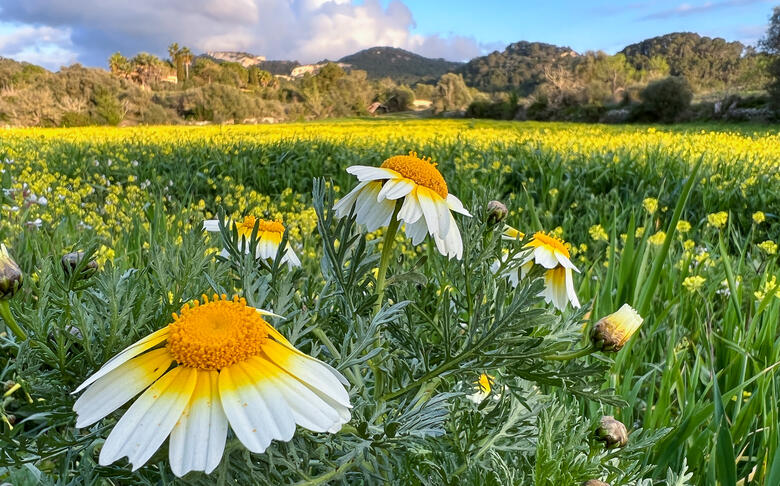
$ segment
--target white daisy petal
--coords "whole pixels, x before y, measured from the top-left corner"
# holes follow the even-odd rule
[[[472,215],[465,208],[463,204],[457,197],[452,194],[448,194],[446,200],[448,207],[452,210],[456,212],[470,217]]]
[[[155,381],[166,372],[174,359],[165,348],[150,351],[123,364],[100,378],[79,397],[74,404],[73,409],[77,414],[76,428],[80,428],[89,426],[116,410]]]
[[[392,200],[396,200],[409,194],[416,186],[414,182],[408,179],[393,179],[387,181],[384,185],[378,196],[378,200],[386,198]]]
[[[169,330],[165,327],[145,337],[126,348],[103,365],[100,369],[81,384],[72,394],[76,394],[100,378],[134,357],[158,345],[163,342],[168,338]]]
[[[197,370],[186,367],[177,367],[166,374],[146,390],[131,406],[118,422],[106,440],[100,452],[99,461],[100,465],[108,465],[126,455],[134,470],[140,468],[155,452],[162,444],[173,428],[187,405],[194,389],[197,379]]]
[[[286,251],[282,261],[287,263],[290,268],[295,267],[301,267],[301,262],[297,255],[289,244],[286,246]]]
[[[424,218],[419,218],[416,222],[411,224],[407,223],[405,226],[405,232],[412,241],[412,245],[419,245],[425,238],[428,233],[428,228]]]
[[[311,360],[325,367],[345,386],[349,386],[349,381],[336,369],[330,365],[318,359],[308,355],[302,352],[295,347],[277,330],[269,324],[267,324],[267,329],[270,336],[272,337],[278,342],[291,351],[306,359]],[[267,313],[276,317],[280,317],[278,315]]]
[[[280,394],[260,375],[246,361],[221,370],[219,377],[219,389],[221,402],[231,427],[243,445],[252,452],[261,453],[265,451],[273,439],[290,440],[295,431],[295,424],[291,413],[284,405],[284,401]]]
[[[273,382],[273,386],[282,394],[297,424],[303,427],[316,432],[326,432],[341,420],[339,412],[324,401],[313,391],[298,380],[281,369],[274,363],[262,357],[255,357],[251,360],[253,366],[267,379]]]
[[[439,229],[439,234],[442,238],[447,236],[449,232],[451,223],[455,224],[455,222],[449,207],[444,199],[436,199],[437,194],[436,193],[433,197],[438,213]]]
[[[219,221],[217,220],[206,220],[203,224],[203,230],[211,232],[218,232],[219,230]]]
[[[439,212],[436,204],[433,198],[432,193],[429,189],[422,187],[417,187],[417,197],[425,219],[428,228],[428,232],[432,235],[438,235],[440,231]]]
[[[197,373],[197,381],[191,399],[171,433],[169,448],[169,459],[172,470],[176,476],[180,477],[191,471],[203,471],[208,474],[216,468],[223,455],[227,435],[228,423],[220,401],[218,385],[218,372],[202,370]]]
[[[279,367],[295,377],[314,390],[318,391],[344,407],[350,407],[349,395],[338,377],[320,363],[303,357],[289,350],[281,344],[269,339],[263,347],[263,351],[267,357]]]
[[[416,190],[412,190],[405,198],[401,208],[397,216],[397,220],[406,222],[408,224],[412,224],[417,222],[422,217],[423,213],[417,198]]]
[[[337,217],[340,218],[348,216],[352,208],[356,201],[357,197],[368,183],[369,182],[361,182],[351,191],[334,205],[333,209]]]
[[[562,253],[558,251],[554,251],[554,254],[557,260],[563,268],[568,268],[580,272],[577,269],[567,256]]]
[[[566,292],[568,299],[571,303],[574,308],[579,308],[580,304],[574,288],[572,269],[566,268],[565,280],[566,288]]]
[[[359,181],[385,180],[398,178],[401,176],[395,171],[379,167],[367,166],[351,166],[346,169],[348,173],[356,176]]]
[[[552,269],[558,266],[558,262],[553,252],[547,248],[543,246],[539,246],[535,248],[533,252],[536,264],[542,265],[543,267],[548,269]]]

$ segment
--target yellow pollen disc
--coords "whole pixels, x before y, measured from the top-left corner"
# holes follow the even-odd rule
[[[286,229],[280,221],[270,221],[262,219],[259,219],[258,228],[258,236],[265,232],[279,233],[280,237]],[[245,217],[242,222],[237,222],[236,225],[239,236],[243,236],[248,239],[250,238],[255,225],[258,219],[251,215]]]
[[[399,173],[404,177],[412,180],[419,185],[429,188],[441,196],[446,199],[448,192],[447,184],[435,164],[430,161],[430,158],[424,159],[419,158],[415,152],[410,152],[409,155],[400,155],[389,158],[382,163],[381,167],[393,170]]]
[[[255,309],[246,305],[245,299],[236,297],[229,301],[226,295],[219,296],[215,294],[210,302],[206,295],[202,296],[203,302],[194,301],[193,306],[185,305],[179,315],[173,314],[174,323],[169,324],[170,335],[168,339],[167,348],[179,365],[206,370],[220,370],[259,354],[268,337],[268,324]]]
[[[570,257],[569,251],[566,247],[564,241],[559,238],[546,234],[540,231],[535,233],[532,241],[528,245],[532,247],[537,247],[544,246],[551,250],[559,252],[568,258]]]

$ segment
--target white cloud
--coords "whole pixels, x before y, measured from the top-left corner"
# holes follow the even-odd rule
[[[45,26],[17,25],[3,25],[3,31],[0,35],[0,56],[14,59],[20,61],[25,61],[39,65],[51,70],[55,70],[64,65],[70,64],[76,61],[77,55],[71,48],[70,33],[68,29]]]
[[[3,18],[24,25],[20,29],[46,29],[63,35],[47,41],[30,39],[31,45],[49,45],[48,52],[63,54],[62,63],[72,61],[72,53],[77,52],[79,61],[89,65],[105,65],[108,55],[117,50],[130,55],[142,50],[165,56],[168,44],[175,41],[198,52],[209,50],[242,50],[265,56],[270,59],[287,59],[311,62],[326,58],[336,59],[368,47],[386,45],[405,48],[425,55],[462,61],[481,53],[484,48],[474,38],[459,36],[422,36],[411,33],[415,23],[410,9],[400,0],[391,0],[385,8],[378,0],[366,0],[359,4],[346,0],[135,0],[128,2],[121,0],[24,0],[0,0]]]

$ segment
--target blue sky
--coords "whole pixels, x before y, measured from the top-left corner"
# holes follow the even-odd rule
[[[638,1],[618,2],[596,1],[554,1],[550,2],[485,0],[478,2],[466,0],[433,1],[407,0],[407,4],[414,15],[417,25],[414,31],[422,34],[449,33],[472,36],[481,42],[505,44],[520,40],[533,40],[568,46],[579,52],[599,49],[612,53],[631,43],[670,32],[689,31],[752,44],[764,34],[773,4],[778,6],[778,1],[695,1]]]
[[[401,47],[428,56],[462,61],[495,50],[501,50],[509,43],[521,40],[539,41],[568,46],[579,52],[601,49],[612,54],[628,44],[671,32],[687,31],[753,44],[764,34],[775,0],[713,0],[608,2],[604,1],[551,1],[543,2],[484,0],[478,2],[463,0],[183,0],[0,0],[0,56],[33,62],[54,70],[77,61],[88,66],[105,66],[107,57],[117,50],[129,56],[144,50],[165,57],[167,44],[176,41],[200,53],[209,50],[243,50],[272,59],[288,59],[306,62],[338,58],[369,46],[386,45]]]

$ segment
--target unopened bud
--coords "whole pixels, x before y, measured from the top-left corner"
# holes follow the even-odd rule
[[[639,328],[644,320],[629,304],[624,304],[619,310],[609,315],[604,317],[595,324],[591,333],[591,340],[594,346],[599,350],[610,352],[616,352],[620,350],[630,338]]]
[[[12,298],[21,287],[23,282],[23,275],[19,266],[10,256],[4,244],[0,244],[0,300],[7,300]]]
[[[582,486],[611,486],[607,483],[599,480],[593,479],[592,479],[582,483]]]
[[[617,420],[612,416],[603,416],[600,421],[599,427],[596,429],[595,436],[596,440],[604,443],[606,448],[608,449],[624,447],[628,442],[628,432],[624,424]]]
[[[69,275],[78,268],[85,256],[84,252],[72,252],[64,255],[61,260],[62,268],[66,275]],[[81,274],[82,278],[87,278],[93,275],[97,271],[98,265],[95,260],[90,260],[84,267]]]
[[[493,200],[488,203],[487,207],[488,215],[488,222],[492,224],[496,224],[504,220],[508,214],[508,210],[506,206],[501,201]]]
[[[16,416],[12,414],[9,414],[6,416],[8,424],[12,426],[13,425],[16,423]]]

